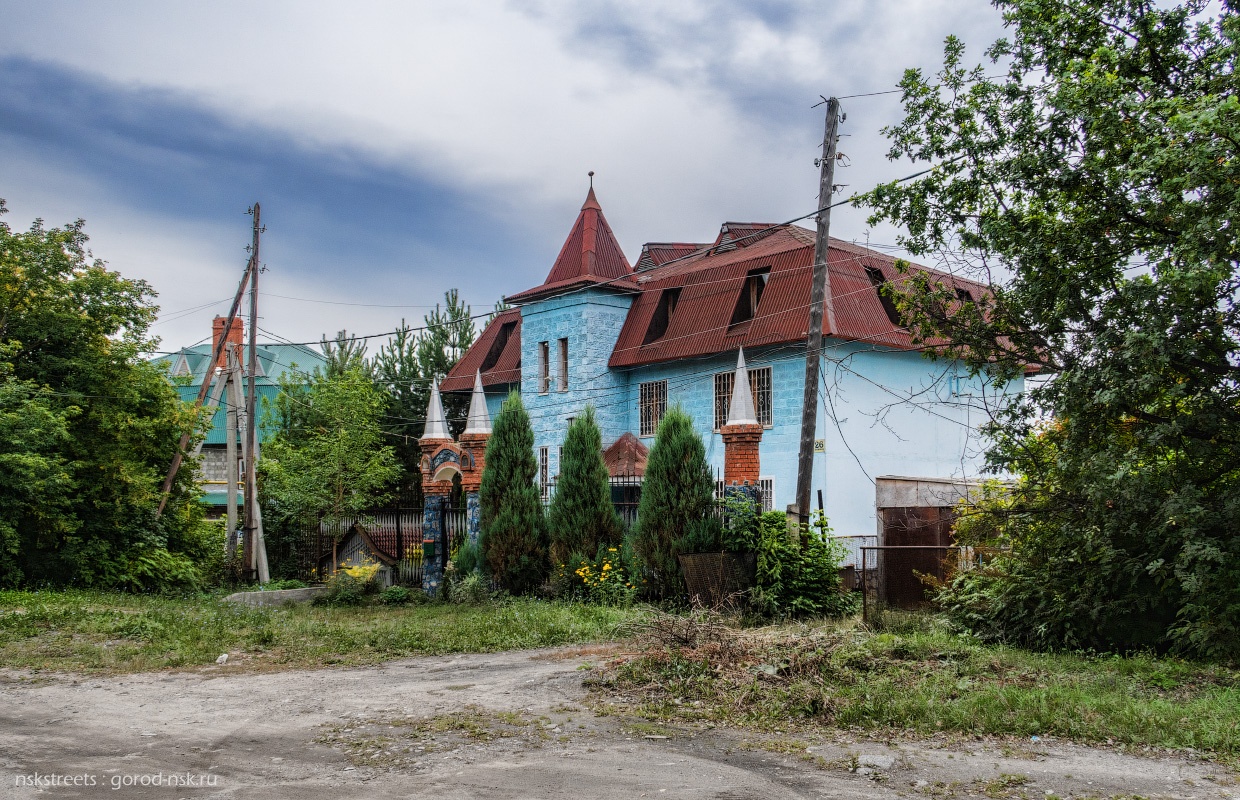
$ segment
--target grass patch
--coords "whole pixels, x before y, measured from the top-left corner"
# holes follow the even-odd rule
[[[333,665],[365,665],[401,657],[466,652],[488,652],[596,641],[611,638],[619,624],[636,618],[638,611],[516,598],[483,606],[432,604],[407,607],[321,608],[302,604],[261,610],[227,603],[216,597],[175,598],[73,590],[52,592],[0,592],[0,667],[91,673],[115,673],[210,665],[223,653],[230,653],[230,663],[252,666],[294,668]]]
[[[616,661],[591,682],[601,707],[637,713],[656,721],[683,720],[775,730],[822,724],[845,729],[1055,737],[1085,742],[1198,750],[1234,763],[1240,752],[1240,671],[1222,666],[1144,655],[1126,657],[1039,653],[978,643],[927,623],[902,625],[901,632],[872,632],[847,622],[747,630],[728,627],[716,619],[655,618],[639,625],[636,656]]]

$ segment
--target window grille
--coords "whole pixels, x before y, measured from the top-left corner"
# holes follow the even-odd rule
[[[558,340],[558,357],[559,362],[558,379],[558,391],[563,392],[568,390],[568,338],[562,338]]]
[[[543,503],[549,502],[550,498],[549,463],[549,447],[544,446],[539,448],[539,458],[538,475],[540,495]]]
[[[538,393],[543,394],[549,392],[549,342],[544,341],[538,343],[539,351],[539,362]]]
[[[667,403],[667,380],[641,383],[639,387],[639,396],[640,436],[655,436],[658,425],[666,411]]]
[[[773,426],[772,368],[767,366],[747,370],[758,422],[768,428]],[[730,408],[730,402],[735,380],[734,370],[714,374],[714,429],[718,432],[726,423]]]

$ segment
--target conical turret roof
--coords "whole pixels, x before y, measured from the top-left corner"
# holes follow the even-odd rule
[[[726,425],[754,425],[758,424],[747,370],[743,354],[743,347],[738,352],[738,361],[734,378],[734,383]]]
[[[437,440],[442,439],[451,440],[452,438],[447,425],[437,381],[432,383],[432,389],[422,440]]]
[[[626,278],[634,272],[603,214],[592,185],[577,218],[554,264],[542,285],[506,298],[512,302],[523,302],[576,284],[614,281],[622,288],[636,289]]]
[[[475,376],[475,382],[468,413],[468,419],[464,434],[492,434],[492,425],[487,406],[482,382],[481,371],[477,370]]]

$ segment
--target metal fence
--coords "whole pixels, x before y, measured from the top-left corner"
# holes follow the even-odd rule
[[[937,582],[943,582],[959,571],[973,568],[980,562],[981,554],[974,547],[951,545],[886,545],[888,546],[861,546],[861,560],[858,578],[863,596],[863,618],[870,622],[874,615],[888,609],[918,609],[931,603],[932,586]]]

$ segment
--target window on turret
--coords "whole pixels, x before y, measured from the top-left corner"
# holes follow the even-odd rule
[[[891,324],[897,327],[904,327],[898,310],[892,300],[884,291],[887,280],[881,270],[875,267],[865,267],[865,271],[871,283],[875,290],[884,311]]]
[[[754,318],[771,270],[770,266],[748,272],[735,306],[729,326],[733,327]]]
[[[543,341],[538,343],[539,364],[538,367],[538,392],[543,395],[549,391],[550,378],[549,371],[549,342]]]
[[[676,308],[681,291],[681,287],[663,289],[642,344],[646,345],[658,340],[664,336],[670,323],[670,318]]]
[[[558,373],[557,377],[558,385],[558,391],[563,392],[568,390],[568,338],[560,338],[558,341]]]

